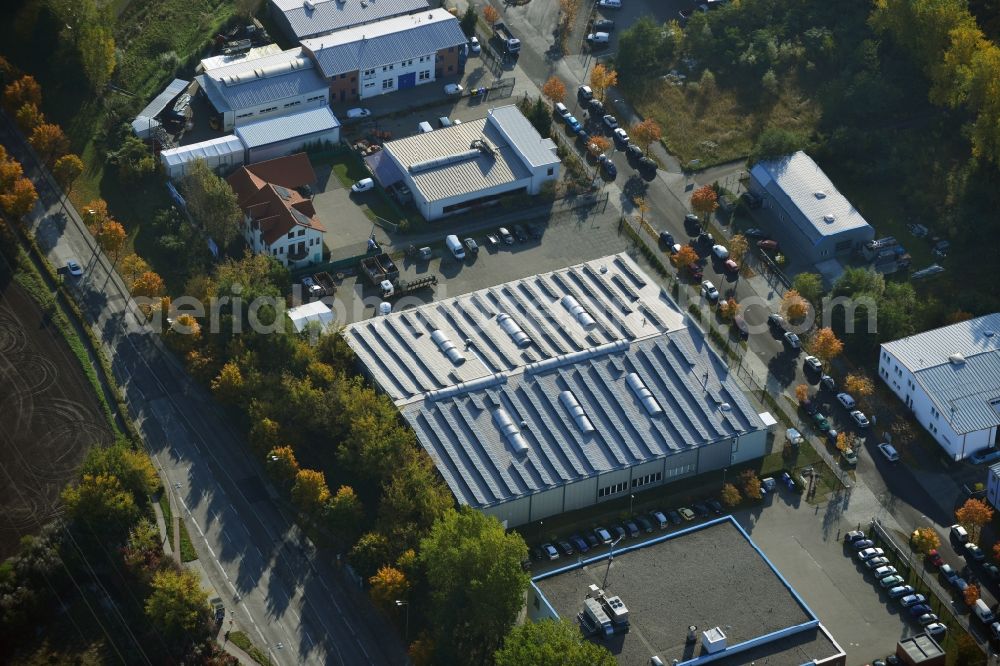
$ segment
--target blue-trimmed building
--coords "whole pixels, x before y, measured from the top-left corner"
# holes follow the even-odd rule
[[[607,551],[533,578],[528,594],[528,617],[533,621],[562,618],[578,623],[598,643],[608,648],[622,666],[647,666],[655,656],[664,664],[687,666],[766,663],[770,666],[800,666],[804,664],[839,666],[846,664],[846,654],[815,614],[735,520],[729,516],[614,551],[613,560]],[[627,617],[629,631],[594,632],[586,606],[607,605],[606,618]]]

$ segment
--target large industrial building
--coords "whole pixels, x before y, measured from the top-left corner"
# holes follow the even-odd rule
[[[457,18],[444,9],[433,10],[391,18],[372,25],[364,25],[339,31],[329,35],[303,41],[302,48],[313,57],[320,71],[329,83],[331,99],[335,102],[352,102],[435,82],[439,78],[459,74],[460,53],[467,40]]]
[[[218,56],[203,60],[200,65],[202,73],[194,77],[214,111],[211,122],[218,130],[229,131],[235,127],[259,120],[314,108],[329,106],[329,90],[326,82],[315,69],[312,59],[299,48],[286,51],[258,50],[242,56]]]
[[[480,207],[494,205],[505,197],[522,194],[537,195],[545,183],[557,180],[561,164],[553,141],[540,135],[515,105],[490,109],[486,118],[411,136],[385,143],[381,151],[368,158],[368,164],[381,186],[388,188],[400,182],[405,183],[413,194],[414,203],[428,221]]]
[[[605,545],[601,553],[535,577],[528,592],[527,615],[531,621],[564,618],[577,625],[590,640],[609,649],[620,666],[647,666],[651,664],[738,666],[757,664],[775,666],[845,666],[848,656],[818,618],[732,516],[614,550],[614,566],[608,566],[610,553]]]
[[[731,378],[726,366],[658,284],[646,276],[628,255],[619,254],[352,324],[344,330],[344,337],[357,355],[359,364],[397,405],[458,500],[516,526],[734,464],[763,456],[767,441],[767,428]]]
[[[806,153],[800,151],[782,158],[758,162],[750,171],[750,189],[762,198],[763,206],[771,210],[780,224],[780,240],[788,252],[793,250],[812,264],[820,264],[848,255],[874,238],[874,230],[859,212]]]
[[[917,420],[953,460],[961,460],[978,450],[1000,446],[1000,313],[995,313],[881,344],[878,375],[912,412]]]
[[[427,10],[429,6],[427,0],[271,0],[269,4],[271,15],[275,22],[292,41],[297,43],[304,39],[321,36],[356,26],[367,25],[397,16]]]

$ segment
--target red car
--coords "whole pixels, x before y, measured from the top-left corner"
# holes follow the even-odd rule
[[[739,269],[738,265],[735,261],[731,259],[727,259],[723,264],[724,270],[729,273],[737,273]]]
[[[932,549],[927,555],[928,560],[934,567],[939,568],[945,563],[936,549]]]
[[[777,241],[771,240],[762,240],[757,243],[758,248],[764,251],[772,253],[777,253],[779,250],[779,245]]]
[[[698,280],[700,281],[703,277],[703,272],[701,268],[698,264],[690,264],[687,269],[690,277],[694,280]]]

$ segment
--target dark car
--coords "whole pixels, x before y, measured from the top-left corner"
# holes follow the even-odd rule
[[[577,138],[581,143],[585,147],[589,145],[591,136],[587,131],[583,130],[577,133]]]
[[[707,232],[702,231],[696,238],[695,243],[699,246],[703,247],[710,246],[714,244],[714,238],[712,234]]]
[[[631,520],[629,520],[624,523],[624,526],[629,536],[633,538],[639,536],[639,529],[635,522]]]
[[[668,518],[673,525],[677,525],[681,524],[682,520],[680,514],[675,510],[669,510],[666,512]]]
[[[717,500],[713,498],[706,501],[706,503],[715,515],[721,515],[724,510],[722,504]]]
[[[610,529],[614,540],[627,537],[626,530],[620,525],[615,524]]]
[[[659,240],[664,246],[670,247],[674,245],[674,239],[671,233],[666,231],[662,231],[659,235]]]
[[[508,245],[514,244],[514,238],[511,234],[508,229],[504,227],[500,227],[498,230],[498,234],[503,242]]]
[[[571,536],[570,535],[569,540],[573,545],[579,553],[584,553],[588,552],[590,548],[588,544],[581,536],[575,534]]]
[[[638,168],[641,173],[646,174],[655,174],[658,167],[657,163],[653,159],[643,156],[638,162]]]
[[[585,532],[584,537],[591,548],[597,548],[600,544],[600,540],[594,533],[587,531],[589,532]]]
[[[527,241],[529,237],[526,230],[523,226],[519,224],[515,224],[513,227],[513,234],[517,241],[522,243]]]
[[[644,156],[642,150],[638,146],[634,144],[630,144],[624,151],[627,159],[631,162],[637,161]]]
[[[860,530],[853,530],[846,533],[844,539],[845,543],[850,544],[858,540],[866,538],[866,534]]]
[[[465,238],[463,243],[469,253],[473,254],[478,254],[479,250],[479,246],[473,238]]]
[[[695,502],[691,507],[699,518],[704,518],[708,516],[710,512],[706,504],[702,502]]]
[[[602,19],[594,22],[593,28],[592,32],[605,32],[609,33],[614,31],[615,25],[615,21],[608,19]]]
[[[557,546],[564,556],[569,556],[573,555],[575,551],[573,547],[568,540],[562,540],[557,542]]]
[[[932,613],[931,607],[926,604],[919,604],[912,606],[908,609],[911,617],[918,618],[925,614]]]
[[[529,551],[532,559],[537,560],[542,560],[545,556],[545,555],[540,547],[531,547]]]
[[[635,521],[641,529],[645,532],[649,533],[653,531],[653,526],[652,522],[643,516],[637,516]]]
[[[536,224],[531,224],[533,225],[528,225],[528,231],[530,238],[537,240],[542,238],[543,234],[543,230],[541,226]]]
[[[760,228],[749,228],[744,231],[743,234],[746,238],[754,240],[765,240],[769,239],[768,235]]]
[[[602,154],[599,158],[599,162],[604,172],[609,179],[614,180],[617,175],[617,169],[612,160],[607,156]]]
[[[819,404],[808,398],[800,401],[800,406],[806,413],[810,415],[814,415],[818,410],[818,405]]]
[[[597,99],[592,99],[587,104],[587,110],[591,118],[597,120],[601,119],[605,114],[605,108],[602,102]]]
[[[868,548],[874,547],[874,542],[869,539],[858,539],[852,543],[852,546],[859,552]]]
[[[685,229],[688,229],[690,233],[697,233],[701,228],[700,220],[698,216],[692,213],[690,213],[685,215],[684,221]]]

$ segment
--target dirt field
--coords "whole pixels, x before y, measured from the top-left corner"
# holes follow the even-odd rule
[[[58,502],[61,490],[75,474],[78,466],[91,446],[109,444],[113,437],[90,385],[55,325],[46,322],[42,311],[29,295],[3,273],[0,277],[0,560],[16,552],[19,538],[34,531],[59,512]]]

